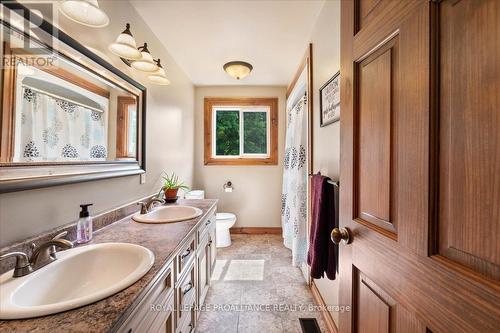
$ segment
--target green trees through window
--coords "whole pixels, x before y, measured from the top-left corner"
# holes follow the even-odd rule
[[[216,156],[238,156],[240,153],[240,147],[239,126],[240,118],[239,111],[227,110],[222,111],[218,110],[216,113]]]
[[[266,112],[243,112],[243,116],[244,138],[243,142],[244,144],[244,154],[267,154],[267,117]]]
[[[268,153],[267,149],[268,145],[268,126],[267,122],[268,117],[267,112],[253,111],[228,110],[216,110],[215,115],[215,150],[216,156],[237,156],[245,154],[260,154],[264,155]],[[240,152],[241,146],[243,147],[243,152]],[[243,133],[239,132],[242,127]],[[240,127],[240,121],[243,122]],[[242,139],[242,145],[239,144]]]

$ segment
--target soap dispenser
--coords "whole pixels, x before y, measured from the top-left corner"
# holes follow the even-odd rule
[[[80,204],[81,210],[79,214],[79,219],[77,225],[77,243],[85,243],[89,242],[92,238],[93,228],[92,218],[91,218],[88,210],[88,206],[94,205],[92,204]]]

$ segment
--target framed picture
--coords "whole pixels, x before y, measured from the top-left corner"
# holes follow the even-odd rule
[[[340,118],[340,70],[329,80],[320,88],[320,126],[323,127],[339,120]]]

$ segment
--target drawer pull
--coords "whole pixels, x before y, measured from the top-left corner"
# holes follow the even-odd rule
[[[185,295],[193,288],[193,284],[191,282],[189,283],[185,286],[182,288],[182,292],[184,296]]]
[[[212,240],[209,240],[208,244],[209,246],[214,242]]]
[[[181,255],[180,259],[181,257],[181,260],[183,260],[190,255],[191,251],[191,249],[189,248]]]
[[[208,219],[205,223],[205,226],[208,226],[211,222],[210,218],[209,221]]]

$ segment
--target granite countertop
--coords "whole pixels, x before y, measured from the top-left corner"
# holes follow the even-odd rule
[[[151,250],[155,256],[154,264],[147,274],[133,285],[118,293],[102,300],[79,308],[56,314],[42,317],[20,320],[8,320],[0,321],[0,331],[5,332],[102,332],[113,331],[119,327],[133,310],[133,306],[141,300],[156,275],[165,263],[169,261],[184,239],[193,231],[200,221],[204,220],[216,204],[218,200],[179,200],[177,204],[181,204],[193,206],[203,210],[203,214],[195,219],[175,223],[159,224],[143,224],[132,221],[131,216],[113,223],[95,232],[93,239],[89,244],[109,242],[121,242],[139,244]]]

